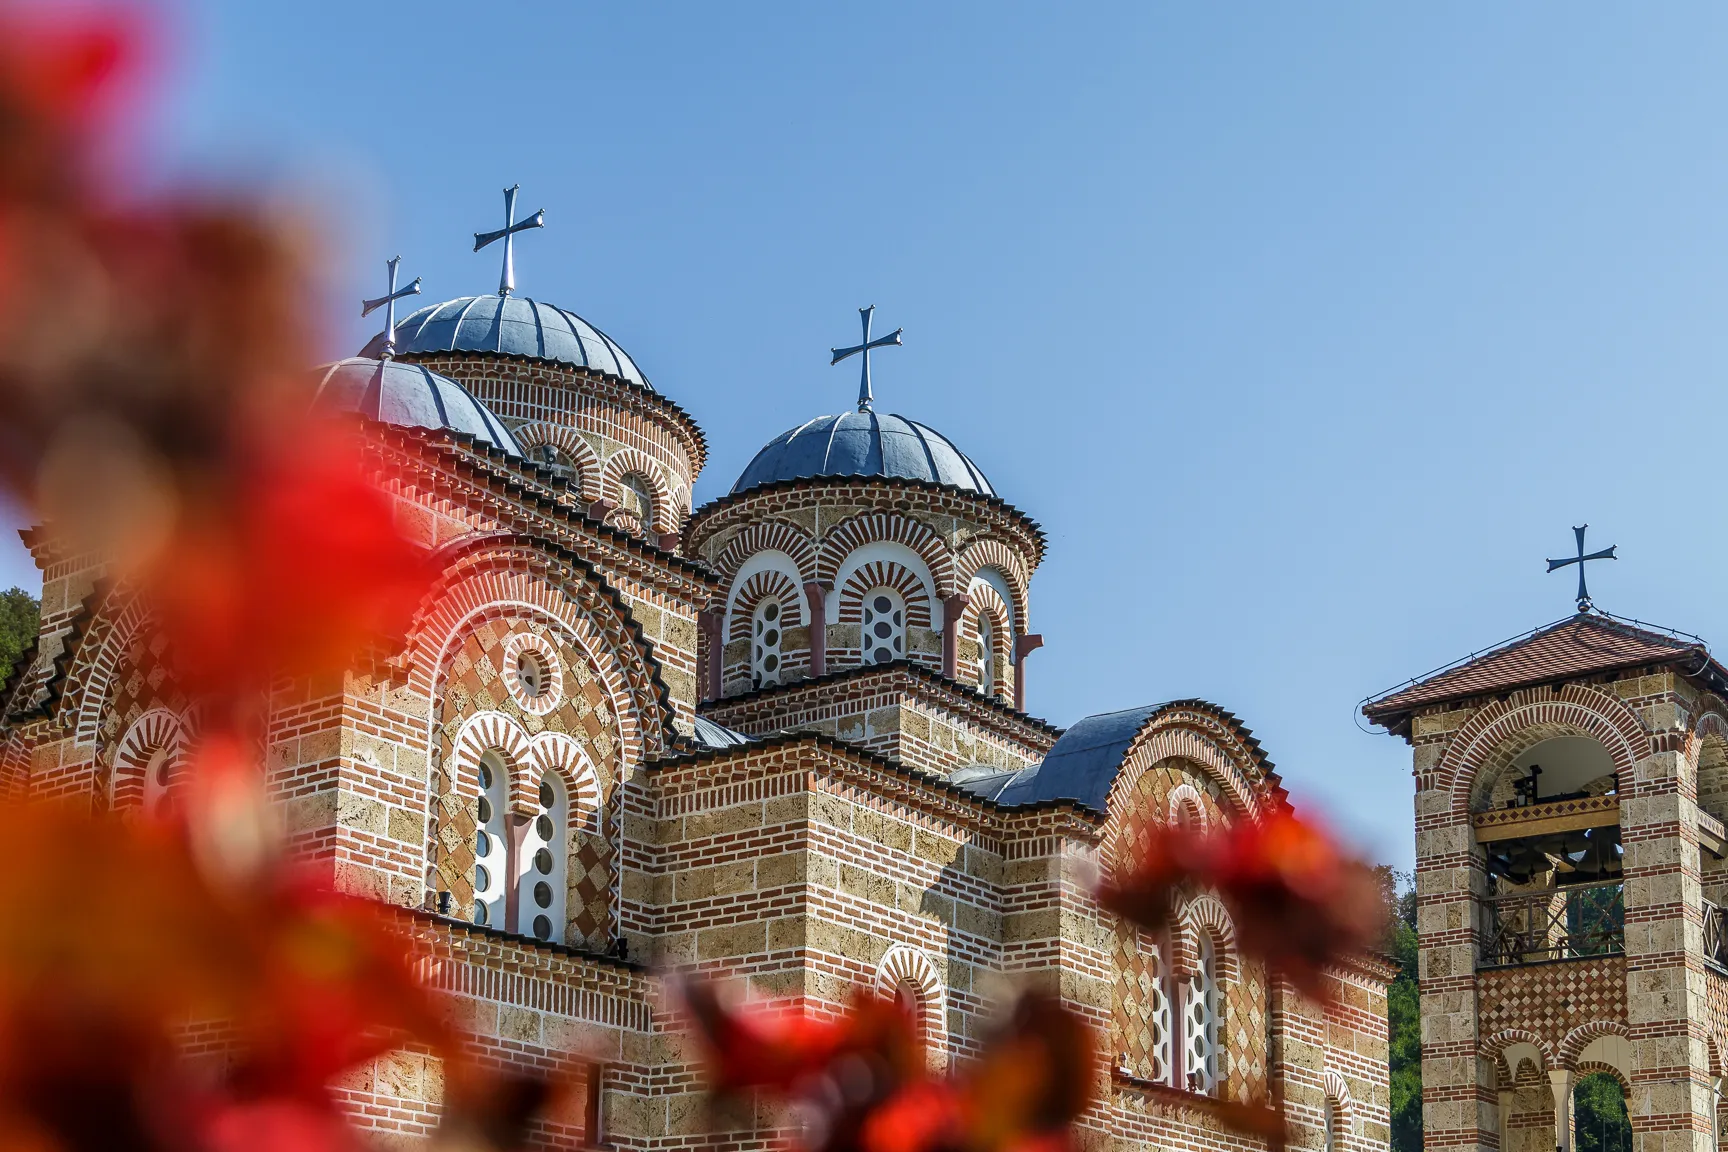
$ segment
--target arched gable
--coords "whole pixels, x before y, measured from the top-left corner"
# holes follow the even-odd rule
[[[465,536],[443,550],[443,570],[416,613],[404,650],[395,662],[404,669],[410,689],[426,698],[435,698],[445,655],[470,617],[510,605],[541,613],[558,624],[593,660],[619,724],[619,738],[633,760],[662,751],[669,737],[672,712],[671,698],[646,641],[621,598],[590,565],[558,546],[513,532]]]
[[[90,745],[99,741],[103,710],[110,697],[115,678],[124,664],[127,651],[152,620],[144,601],[133,586],[122,583],[97,592],[90,601],[88,624],[69,639],[54,677],[59,683],[52,712],[62,725],[72,726],[76,745]]]
[[[1465,723],[1442,757],[1437,769],[1437,785],[1449,789],[1454,813],[1461,816],[1470,812],[1473,787],[1480,776],[1492,776],[1535,742],[1556,735],[1585,735],[1600,741],[1613,761],[1622,794],[1632,792],[1634,765],[1650,753],[1650,740],[1636,714],[1621,699],[1588,685],[1568,685],[1557,692],[1545,687],[1520,691],[1481,709]]]
[[[883,584],[897,588],[906,597],[909,617],[915,612],[914,602],[922,603],[923,618],[916,626],[940,630],[943,624],[938,586],[922,557],[906,545],[888,541],[871,541],[850,552],[834,574],[833,583],[835,594],[827,600],[827,623],[837,623],[847,619],[848,594],[851,598],[852,611],[856,611],[856,599],[871,588]]]
[[[544,444],[549,444],[563,452],[577,468],[577,490],[583,502],[592,503],[605,497],[604,472],[599,458],[592,447],[575,429],[565,425],[548,422],[531,422],[519,426],[514,431],[518,444],[529,452]]]
[[[1165,761],[1177,758],[1192,763],[1220,790],[1237,816],[1259,820],[1265,801],[1260,794],[1268,783],[1260,768],[1257,751],[1244,744],[1234,726],[1209,710],[1195,705],[1172,705],[1153,714],[1144,724],[1129,749],[1106,796],[1106,810],[1115,821],[1137,791],[1140,777]]]
[[[907,515],[887,512],[867,512],[844,521],[823,535],[817,558],[815,579],[837,587],[853,555],[871,544],[898,544],[919,557],[931,583],[931,597],[938,600],[951,595],[957,590],[954,557],[946,543],[925,524]]]
[[[1014,617],[1021,631],[1027,628],[1029,575],[1025,562],[1016,550],[999,538],[986,536],[972,541],[962,549],[956,561],[957,579],[962,586],[969,586],[983,569],[996,568],[1002,575],[1010,593],[1009,599],[1014,611]]]
[[[731,578],[753,555],[773,551],[782,552],[792,559],[800,585],[816,580],[816,552],[808,532],[788,521],[770,518],[754,522],[731,538],[709,564],[724,577]]]
[[[654,508],[654,524],[649,526],[652,531],[666,533],[678,531],[683,513],[676,505],[662,465],[641,451],[624,447],[610,455],[604,463],[603,498],[617,502],[620,498],[622,481],[626,475],[637,474],[646,479],[653,490]]]

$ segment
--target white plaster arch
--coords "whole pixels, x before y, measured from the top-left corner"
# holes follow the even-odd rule
[[[866,564],[880,562],[899,565],[914,576],[924,589],[930,607],[931,631],[940,632],[945,626],[944,608],[928,566],[921,555],[905,544],[889,541],[870,541],[851,551],[837,570],[833,587],[842,590],[853,573]],[[826,623],[839,624],[840,596],[827,597],[825,607]]]
[[[728,590],[721,636],[730,636],[737,598],[750,577],[762,572],[771,571],[784,575],[801,594],[792,598],[792,606],[797,612],[798,626],[808,626],[809,614],[806,598],[802,593],[804,580],[795,561],[788,553],[778,550],[765,550],[753,554],[742,564],[733,576]],[[838,598],[829,598],[831,603]]]
[[[591,833],[600,832],[600,799],[598,774],[579,742],[564,732],[544,731],[533,737],[528,746],[527,758],[541,773],[553,772],[561,776],[565,782],[571,818],[581,830]]]
[[[1596,1036],[1583,1046],[1573,1062],[1574,1066],[1591,1063],[1605,1064],[1616,1069],[1628,1084],[1632,1082],[1633,1057],[1631,1041],[1625,1036],[1613,1033],[1608,1033]]]
[[[973,575],[969,586],[980,584],[987,585],[995,591],[1001,599],[1008,618],[1008,632],[1010,637],[1019,635],[1023,625],[1016,619],[1014,606],[1015,597],[1007,577],[993,564],[978,569]]]

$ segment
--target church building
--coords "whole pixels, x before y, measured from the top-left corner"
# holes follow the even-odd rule
[[[370,467],[440,571],[401,649],[327,683],[283,684],[270,704],[269,785],[294,850],[324,865],[340,888],[402,909],[430,971],[480,1048],[508,1066],[562,1070],[584,1086],[586,1105],[539,1132],[546,1147],[763,1148],[769,1131],[717,1128],[691,1049],[657,1014],[654,966],[685,966],[741,983],[759,996],[799,998],[811,1011],[834,1011],[858,985],[903,998],[938,1068],[976,1052],[994,1010],[1017,985],[1056,988],[1107,1044],[1097,1105],[1082,1124],[1087,1147],[1261,1150],[1266,1142],[1230,1132],[1216,1118],[1216,1103],[1282,1097],[1294,1124],[1293,1147],[1370,1152],[1388,1145],[1386,985],[1394,973],[1382,958],[1363,955],[1330,971],[1335,1005],[1323,1011],[1238,951],[1230,916],[1213,893],[1192,892],[1164,933],[1139,932],[1101,910],[1091,894],[1134,821],[1252,822],[1291,803],[1266,752],[1232,712],[1194,698],[1090,716],[1064,730],[1030,715],[1036,693],[1033,579],[1047,538],[954,440],[913,418],[876,410],[868,308],[863,341],[834,360],[861,370],[854,411],[765,417],[764,444],[723,497],[693,506],[709,445],[692,414],[636,358],[572,310],[516,293],[509,221],[500,291],[419,307],[384,330],[357,356],[318,369],[309,379],[312,402],[364,425]],[[145,607],[45,530],[24,534],[44,577],[42,638],[35,658],[0,689],[0,772],[10,795],[137,811],[173,801],[195,703],[176,684],[169,656]],[[1556,699],[1601,698],[1603,723],[1579,729],[1630,751],[1621,779],[1659,763],[1677,771],[1695,741],[1710,740],[1715,666],[1640,656],[1630,680],[1552,689]],[[357,1126],[395,1139],[428,1134],[438,1121],[442,1079],[429,1058],[401,1052],[340,1085]],[[1384,721],[1416,729],[1420,778],[1451,779],[1422,749],[1442,748],[1461,706],[1423,697]],[[1424,818],[1458,899],[1480,899],[1485,875],[1474,844],[1452,848],[1451,806]],[[1630,828],[1704,837],[1703,811],[1660,812],[1653,768]],[[1472,1143],[1488,1121],[1461,1101],[1445,1140]],[[1541,1070],[1560,1066],[1562,1041],[1531,1041]],[[1702,906],[1678,890],[1649,895],[1664,908]],[[1428,918],[1448,916],[1427,863]],[[1647,946],[1691,978],[1677,943]],[[1687,1053],[1658,1063],[1679,1083]],[[787,380],[785,394],[802,397],[809,380]]]
[[[1411,746],[1414,789],[1425,1151],[1572,1152],[1579,1134],[1574,1104],[1580,1079],[1605,1075],[1624,1096],[1635,1152],[1713,1152],[1718,1147],[1725,1049],[1728,1045],[1728,946],[1723,909],[1728,890],[1728,673],[1697,637],[1611,616],[1593,607],[1580,577],[1577,614],[1470,657],[1366,703],[1365,716]],[[1577,556],[1550,568],[1612,555],[1612,549],[1585,557],[1580,527]]]

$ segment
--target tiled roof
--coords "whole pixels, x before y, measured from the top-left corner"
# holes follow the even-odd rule
[[[1400,716],[1425,705],[1642,665],[1683,663],[1689,675],[1727,676],[1699,638],[1659,632],[1595,612],[1580,613],[1468,659],[1365,704],[1362,713],[1375,723],[1394,727]]]

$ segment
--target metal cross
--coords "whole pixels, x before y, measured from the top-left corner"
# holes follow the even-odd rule
[[[384,329],[384,341],[381,359],[390,359],[395,353],[395,302],[400,299],[421,293],[422,280],[418,277],[405,288],[397,290],[398,267],[402,257],[396,256],[387,261],[388,271],[388,293],[384,296],[363,301],[362,318],[381,307],[386,307],[386,321]]]
[[[1614,546],[1586,555],[1584,551],[1584,540],[1588,524],[1574,527],[1577,545],[1577,556],[1560,560],[1549,559],[1547,572],[1552,572],[1560,568],[1574,564],[1578,565],[1578,589],[1576,599],[1579,612],[1586,612],[1591,610],[1593,606],[1587,591],[1584,564],[1589,561],[1604,559],[1617,559]]]
[[[544,227],[544,209],[538,211],[532,216],[520,222],[515,222],[515,203],[519,185],[514,185],[504,190],[506,213],[506,227],[495,231],[475,234],[475,252],[500,239],[504,240],[503,260],[498,295],[507,296],[514,290],[513,237],[516,232]]]
[[[873,305],[859,309],[862,324],[863,338],[859,345],[841,349],[831,349],[832,354],[831,367],[856,354],[862,354],[862,365],[858,407],[859,412],[870,411],[873,398],[870,370],[870,353],[872,349],[888,346],[902,346],[901,336],[904,328],[899,328],[886,336],[872,340],[870,336],[874,309]]]

